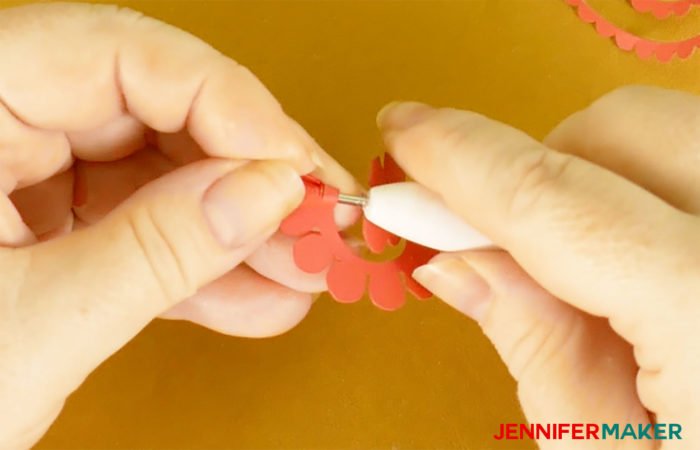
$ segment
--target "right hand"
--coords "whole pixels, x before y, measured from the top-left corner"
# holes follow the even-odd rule
[[[495,346],[518,383],[518,394],[529,423],[594,423],[647,424],[651,422],[682,424],[682,440],[661,441],[665,449],[700,449],[700,129],[700,99],[690,94],[651,88],[631,87],[613,92],[568,119],[553,131],[543,145],[514,129],[474,113],[407,103],[390,106],[380,114],[379,124],[392,155],[411,177],[441,195],[450,207],[508,252],[483,250],[441,255],[414,274],[426,287],[461,312],[475,319]],[[542,440],[540,448],[617,448],[652,449],[658,441],[570,441]]]

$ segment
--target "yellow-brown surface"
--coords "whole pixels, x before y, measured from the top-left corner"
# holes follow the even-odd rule
[[[354,305],[337,305],[325,296],[316,303],[306,321],[283,337],[258,341],[226,337],[185,323],[156,321],[92,375],[68,401],[66,409],[37,448],[48,449],[304,448],[309,449],[352,448],[533,449],[533,443],[498,443],[491,438],[500,423],[524,421],[516,399],[514,383],[477,326],[437,301],[415,302],[395,313],[380,312],[365,301]],[[124,1],[120,3],[189,30],[252,69],[319,142],[356,175],[363,178],[369,159],[381,149],[373,115],[385,103],[394,99],[414,99],[480,111],[542,137],[556,122],[612,88],[628,83],[646,83],[696,90],[699,57],[666,65],[643,61],[620,51],[578,20],[563,0],[467,0],[446,2],[354,1],[284,1],[226,2]],[[685,19],[661,23],[631,12],[623,0],[592,1],[627,29],[655,37],[688,36],[700,31],[700,16],[695,12]],[[25,3],[2,0],[3,7]]]

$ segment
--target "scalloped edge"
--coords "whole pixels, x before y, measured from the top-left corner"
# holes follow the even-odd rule
[[[630,52],[634,51],[638,57],[644,60],[654,57],[662,63],[667,63],[675,56],[681,59],[688,59],[700,45],[700,35],[684,40],[669,42],[657,41],[643,38],[628,32],[611,23],[589,5],[586,0],[563,0],[576,11],[577,15],[582,21],[593,25],[596,32],[601,36],[611,39],[619,49]]]
[[[630,0],[631,5],[636,11],[644,13],[651,13],[658,19],[662,20],[674,16],[684,16],[695,6],[700,5],[700,0],[679,0],[673,1],[651,0]]]
[[[428,299],[433,295],[412,277],[413,270],[428,262],[438,251],[427,248],[415,243],[406,241],[403,251],[393,259],[384,261],[369,261],[354,253],[343,239],[334,219],[334,207],[337,203],[339,191],[311,176],[304,176],[306,194],[303,203],[280,224],[280,231],[285,235],[296,238],[293,248],[293,257],[295,264],[300,270],[311,273],[317,273],[327,268],[326,278],[331,296],[340,303],[354,303],[360,299],[355,291],[344,288],[345,278],[342,272],[346,272],[351,268],[357,273],[361,273],[365,279],[363,290],[375,306],[386,311],[396,310],[405,304],[408,291],[418,300]],[[378,185],[393,181],[382,176],[388,164],[395,164],[389,155],[385,154],[383,160],[379,156],[372,161],[370,173],[370,186]],[[314,247],[322,247],[331,258],[321,258],[327,262],[321,265],[320,260],[307,261],[307,255],[311,254]],[[379,227],[372,228],[363,226],[363,232],[379,233],[388,233]],[[338,264],[345,266],[338,278],[337,269]],[[316,240],[315,245],[308,246],[309,239]],[[401,171],[403,180],[406,175]],[[363,217],[363,222],[369,222]]]

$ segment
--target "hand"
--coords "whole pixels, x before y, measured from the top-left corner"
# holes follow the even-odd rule
[[[187,33],[129,10],[83,4],[45,4],[0,11],[0,274],[0,448],[28,447],[38,439],[59,412],[65,399],[97,365],[126,343],[157,315],[191,320],[230,335],[269,336],[283,332],[303,318],[311,304],[311,293],[325,290],[323,277],[301,273],[293,264],[289,239],[273,234],[281,221],[300,201],[304,191],[298,175],[318,167],[314,174],[344,190],[356,190],[353,178],[332,161],[297,124],[287,117],[273,97],[250,72]]]
[[[673,423],[682,425],[682,440],[663,440],[663,448],[700,448],[700,231],[699,98],[688,94],[652,88],[630,87],[613,92],[560,124],[542,144],[514,129],[474,113],[404,103],[387,107],[377,119],[392,154],[410,176],[441,195],[449,206],[507,251],[485,250],[441,255],[415,272],[416,278],[454,308],[477,320],[518,382],[518,395],[529,423],[616,423],[623,424]],[[540,440],[540,448],[621,448],[656,449],[654,440],[602,441]]]

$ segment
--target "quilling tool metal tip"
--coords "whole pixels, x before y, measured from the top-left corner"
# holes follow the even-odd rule
[[[349,205],[358,206],[362,207],[366,206],[368,202],[368,198],[366,197],[354,195],[340,193],[338,196],[338,203]]]

